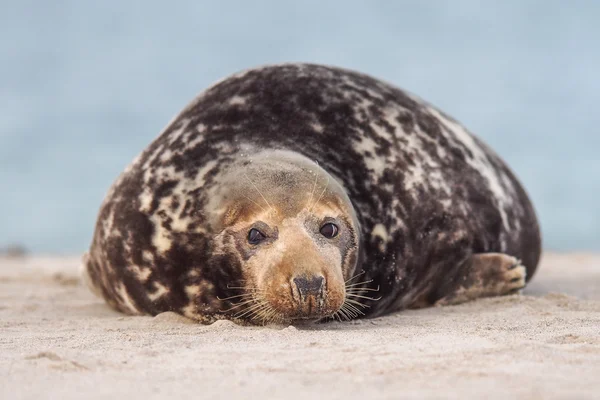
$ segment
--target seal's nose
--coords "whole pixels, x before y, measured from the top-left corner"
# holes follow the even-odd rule
[[[323,299],[324,276],[314,276],[312,277],[295,277],[293,281],[298,291],[299,296],[301,301],[306,301],[308,297],[313,297],[317,299]]]

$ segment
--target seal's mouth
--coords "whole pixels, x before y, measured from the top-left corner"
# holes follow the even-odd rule
[[[235,294],[227,298],[218,299],[224,301],[230,300],[231,308],[220,310],[230,318],[244,320],[258,325],[279,324],[301,324],[335,320],[342,322],[365,316],[369,308],[369,302],[380,300],[377,294],[379,287],[372,287],[373,279],[364,279],[364,270],[345,281],[329,271],[324,270],[312,272],[306,271],[292,275],[276,274],[269,274],[269,279],[252,284],[249,280],[249,286],[233,287],[228,286],[229,289],[242,290],[243,294]]]
[[[333,317],[343,305],[345,299],[344,286],[328,280],[324,274],[314,275],[308,275],[304,274],[282,281],[272,281],[267,284],[250,288],[244,287],[228,287],[232,289],[242,290],[244,293],[218,299],[222,301],[231,301],[231,306],[221,311],[234,319],[239,319],[262,325],[273,323],[290,323],[315,321]]]
[[[333,275],[325,271],[306,272],[296,274],[286,280],[269,286],[269,290],[265,293],[266,299],[282,320],[293,321],[312,321],[330,317],[341,308],[345,300],[344,283]]]

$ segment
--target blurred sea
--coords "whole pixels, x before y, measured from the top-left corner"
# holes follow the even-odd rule
[[[362,71],[391,82],[418,95],[452,115],[487,142],[509,163],[532,197],[541,220],[546,250],[600,250],[600,44],[600,1],[525,0],[489,1],[476,0],[352,1],[128,1],[0,1],[0,11],[0,246],[18,242],[34,252],[57,253],[81,252],[89,246],[98,208],[106,191],[118,174],[159,132],[175,114],[205,87],[228,74],[257,65],[289,61],[305,61],[331,64]]]

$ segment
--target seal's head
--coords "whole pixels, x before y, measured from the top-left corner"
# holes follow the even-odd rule
[[[270,151],[251,157],[229,167],[219,178],[216,192],[211,195],[212,226],[215,230],[215,251],[240,266],[242,279],[231,286],[242,293],[232,296],[233,306],[223,312],[259,322],[317,319],[334,315],[344,305],[346,294],[345,282],[353,275],[357,262],[359,239],[358,223],[351,203],[341,185],[319,166],[298,154],[281,151]]]

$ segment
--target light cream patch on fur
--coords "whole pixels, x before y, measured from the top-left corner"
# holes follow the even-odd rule
[[[164,163],[169,161],[172,157],[173,156],[173,152],[169,149],[168,148],[160,155],[159,160]]]
[[[149,300],[154,301],[169,293],[169,289],[160,283],[159,282],[155,282],[154,281],[153,286],[155,289],[155,291],[147,294]]]
[[[185,289],[184,289],[186,293],[190,298],[194,298],[195,297],[201,293],[201,285],[195,284],[197,285],[189,285],[185,286]]]
[[[188,139],[184,141],[187,142],[186,145],[187,148],[190,149],[195,147],[204,141],[205,137],[206,126],[203,124],[198,124],[195,131],[191,130],[190,130],[186,139]],[[189,137],[193,135],[192,134],[194,135],[193,139],[189,140]]]
[[[230,104],[228,105],[242,105],[246,104],[246,98],[238,95],[233,95],[235,96],[231,97],[228,103]]]
[[[130,265],[126,267],[130,271],[131,271],[140,282],[145,283],[148,279],[152,272],[151,268],[143,267],[141,267],[137,265]]]
[[[200,274],[199,270],[193,269],[188,272],[188,276],[194,278],[192,277],[196,277],[200,276]]]
[[[158,145],[155,149],[148,157],[142,167],[143,170],[148,171],[152,162],[157,158],[164,149],[164,145]]]
[[[147,188],[145,188],[143,192],[140,194],[138,198],[140,202],[140,206],[139,210],[144,213],[149,212],[153,198],[152,192]]]
[[[320,133],[324,132],[324,128],[323,125],[318,122],[311,122],[310,125],[316,132]]]
[[[154,262],[154,255],[151,251],[147,250],[143,250],[142,255],[143,260],[150,263]]]
[[[382,176],[387,164],[387,163],[384,157],[377,156],[376,153],[378,146],[374,140],[367,136],[362,136],[359,141],[354,145],[354,149],[362,155],[366,166],[379,178]]]
[[[181,309],[182,314],[187,317],[193,320],[199,320],[201,319],[203,314],[202,313],[198,308],[198,306],[192,302],[191,303]]]
[[[180,137],[188,131],[188,128],[191,121],[188,119],[184,119],[180,121],[180,127],[173,131],[169,136],[169,145],[171,145],[181,138]]]
[[[172,244],[172,237],[168,229],[162,226],[162,218],[157,214],[153,214],[150,219],[154,226],[154,233],[151,240],[153,245],[159,253],[165,253],[171,248]]]
[[[385,251],[385,247],[387,243],[390,239],[387,231],[384,225],[382,224],[376,224],[372,230],[371,232],[371,236],[380,238],[382,242],[379,245],[379,249],[382,253],[383,252]]]
[[[135,305],[125,286],[122,282],[118,282],[116,289],[117,294],[120,301],[118,302],[123,306],[124,306],[127,311],[133,314],[139,313],[139,311]]]
[[[444,200],[440,200],[440,203],[445,210],[449,209],[452,204],[452,203],[451,199],[442,199]]]

